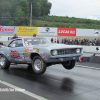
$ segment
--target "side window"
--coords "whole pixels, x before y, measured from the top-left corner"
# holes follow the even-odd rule
[[[9,44],[9,47],[15,47],[16,43],[16,40],[15,40]]]
[[[17,40],[16,43],[16,47],[22,47],[23,45],[21,38],[20,40]]]
[[[11,44],[10,42],[9,47],[22,47],[23,45],[21,38],[20,40],[14,40]]]

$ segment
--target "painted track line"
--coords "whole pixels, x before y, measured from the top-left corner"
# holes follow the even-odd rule
[[[25,94],[33,98],[40,100],[49,100],[47,99],[42,97],[30,92],[26,90],[24,91],[20,91],[20,92]],[[14,89],[21,89],[21,88],[11,84],[4,81],[0,80],[0,83],[5,85]]]
[[[75,66],[85,68],[93,69],[100,70],[100,68],[92,67],[79,65],[75,65]]]

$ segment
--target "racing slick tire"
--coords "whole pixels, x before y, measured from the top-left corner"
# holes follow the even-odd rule
[[[10,63],[4,55],[0,55],[0,68],[3,69],[8,69],[10,67]]]
[[[62,64],[64,68],[69,70],[73,68],[74,68],[75,64],[75,60],[70,60],[72,61],[68,61],[63,63]]]
[[[28,64],[28,70],[32,70],[32,64]]]
[[[41,75],[42,74],[46,71],[47,65],[42,59],[41,57],[37,55],[37,56],[34,57],[32,61],[32,68],[35,74]]]

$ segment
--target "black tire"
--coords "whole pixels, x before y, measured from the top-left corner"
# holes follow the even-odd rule
[[[32,64],[28,64],[28,70],[32,70]]]
[[[73,68],[74,68],[75,64],[75,60],[70,60],[72,61],[68,61],[63,63],[62,64],[64,68],[69,70]]]
[[[43,61],[41,57],[37,55],[37,56],[34,57],[32,61],[32,68],[35,74],[41,75],[42,74],[46,71],[47,64]]]
[[[4,55],[0,55],[0,65],[1,69],[8,69],[10,67],[10,63]]]

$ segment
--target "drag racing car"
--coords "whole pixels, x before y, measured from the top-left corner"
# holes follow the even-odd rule
[[[46,70],[47,67],[52,65],[55,64],[62,64],[64,68],[69,70],[70,69],[74,68],[76,60],[80,59],[79,58],[83,53],[83,48],[79,46],[74,46],[62,44],[51,43],[50,41],[45,38],[41,37],[28,37],[26,38],[19,38],[11,40],[6,46],[0,46],[0,65],[1,69],[8,69],[12,63],[19,64],[28,64],[32,69],[35,74],[39,74],[39,75],[43,74]]]

